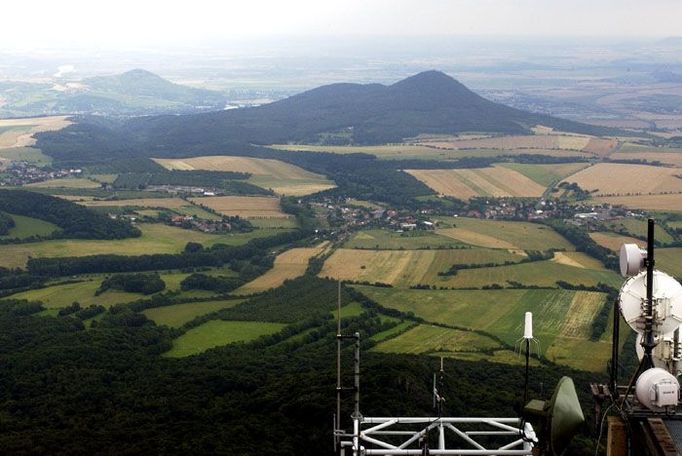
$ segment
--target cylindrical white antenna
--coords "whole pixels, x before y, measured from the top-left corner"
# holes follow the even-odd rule
[[[532,312],[526,312],[525,314],[524,327],[524,333],[523,338],[526,339],[533,339],[532,317]]]

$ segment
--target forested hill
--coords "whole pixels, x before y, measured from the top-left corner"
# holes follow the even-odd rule
[[[610,134],[612,130],[519,110],[486,100],[441,71],[427,71],[387,86],[376,84],[334,84],[317,88],[280,101],[258,107],[181,116],[154,116],[137,118],[115,125],[91,125],[88,119],[58,132],[42,133],[38,146],[46,153],[60,160],[67,160],[69,152],[99,153],[103,159],[114,156],[162,156],[225,153],[252,144],[261,145],[284,142],[318,142],[324,138],[354,144],[377,144],[398,141],[421,134],[452,134],[471,131],[513,134],[527,133],[531,127],[540,124],[566,131],[588,134]]]

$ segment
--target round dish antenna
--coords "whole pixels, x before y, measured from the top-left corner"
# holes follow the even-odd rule
[[[678,380],[672,374],[665,370],[660,368],[651,368],[642,373],[639,377],[636,383],[636,397],[641,404],[650,410],[659,412],[664,410],[669,407],[677,406],[680,387]]]
[[[634,244],[623,244],[620,249],[620,272],[623,277],[630,277],[640,273],[645,267],[645,261],[647,257],[647,251]]]
[[[682,324],[682,285],[672,277],[660,271],[653,271],[653,332],[658,335],[671,333]],[[620,311],[629,326],[639,334],[643,334],[645,327],[646,291],[646,270],[628,279],[621,288],[619,295]]]

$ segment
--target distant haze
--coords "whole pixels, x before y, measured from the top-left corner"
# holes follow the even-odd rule
[[[438,35],[509,36],[585,36],[649,37],[656,38],[680,34],[679,20],[682,16],[682,1],[678,0],[330,0],[243,0],[239,1],[177,0],[152,1],[124,0],[101,2],[78,0],[37,0],[29,2],[6,2],[2,7],[2,25],[0,29],[0,51],[24,51],[42,49],[91,48],[114,49],[168,47],[212,47],[241,40],[280,35],[316,36],[327,35],[362,35],[415,36]]]

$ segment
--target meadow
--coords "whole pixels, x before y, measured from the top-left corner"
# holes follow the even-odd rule
[[[550,361],[580,369],[603,371],[606,361],[610,356],[610,344],[608,330],[599,341],[590,341],[593,320],[605,304],[605,294],[592,292],[563,290],[402,290],[365,286],[354,286],[362,293],[385,307],[413,313],[429,322],[444,324],[457,328],[481,331],[495,336],[512,348],[521,336],[523,331],[524,312],[531,311],[534,315],[534,334],[541,344],[542,355]],[[491,349],[491,343],[486,340],[480,348]],[[398,337],[395,343],[401,343]]]
[[[39,166],[43,166],[51,164],[52,160],[50,157],[42,153],[39,149],[31,147],[13,147],[9,148],[0,148],[0,163],[4,160],[9,161],[25,161]]]
[[[546,250],[553,248],[557,249],[574,250],[572,244],[549,227],[536,223],[479,219],[460,217],[444,217],[438,216],[433,219],[439,222],[436,233],[469,244],[483,247],[503,249]]]
[[[152,320],[158,325],[165,325],[171,327],[177,328],[196,318],[222,309],[232,307],[242,302],[242,299],[233,299],[229,300],[192,302],[147,309],[142,312],[146,317]]]
[[[142,237],[117,240],[58,239],[31,243],[0,245],[0,267],[25,267],[28,258],[83,256],[103,254],[134,255],[157,253],[180,253],[188,242],[197,242],[207,247],[219,243],[230,245],[241,245],[254,238],[268,237],[282,230],[260,229],[245,233],[210,234],[197,231],[172,227],[161,224],[139,224],[138,228],[142,231]]]
[[[162,355],[173,358],[184,357],[194,355],[216,347],[238,342],[247,342],[265,335],[273,334],[283,329],[286,325],[279,323],[274,323],[247,321],[235,321],[212,320],[193,328],[174,340],[172,349]]]
[[[366,249],[382,249],[391,250],[404,249],[408,250],[413,249],[443,249],[457,247],[461,247],[465,244],[451,238],[437,234],[433,231],[417,230],[400,233],[392,230],[382,229],[371,229],[356,232],[352,236],[344,245],[345,248]]]
[[[180,159],[155,159],[156,162],[168,169],[183,170],[201,170],[242,172],[251,174],[248,182],[267,189],[272,189],[276,194],[299,196],[314,193],[334,187],[334,183],[324,176],[307,171],[299,167],[278,160],[231,156],[205,156]]]
[[[0,239],[12,239],[17,238],[21,239],[33,236],[48,236],[60,228],[55,225],[42,220],[24,216],[10,214],[15,223],[14,227],[9,229],[9,231],[7,235],[0,236]]]
[[[628,219],[615,220],[606,222],[606,225],[609,230],[616,232],[624,232],[632,236],[646,239],[647,235],[648,224],[645,218],[626,218]],[[671,243],[674,239],[666,230],[659,226],[656,230],[656,240],[664,244]]]
[[[544,193],[545,187],[532,180],[521,173],[507,167],[493,166],[493,167],[473,169],[422,169],[406,171],[439,194],[449,196],[463,200],[467,200],[473,197],[486,196],[501,197],[505,196],[528,197],[539,197]]]
[[[62,308],[70,305],[74,302],[78,302],[83,308],[95,304],[107,307],[116,304],[130,302],[147,297],[139,293],[131,293],[119,290],[110,289],[96,297],[95,293],[106,275],[90,275],[77,278],[75,282],[49,285],[43,288],[29,290],[11,295],[9,299],[25,299],[29,301],[42,301],[48,309]],[[186,273],[168,272],[160,274],[167,287],[164,291],[180,291],[180,282],[190,274]],[[182,297],[210,297],[216,293],[198,290],[182,292]],[[232,272],[219,268],[221,274],[227,274]]]
[[[53,179],[29,184],[25,187],[34,188],[68,188],[83,189],[100,188],[102,184],[86,178],[61,178],[59,179]]]

